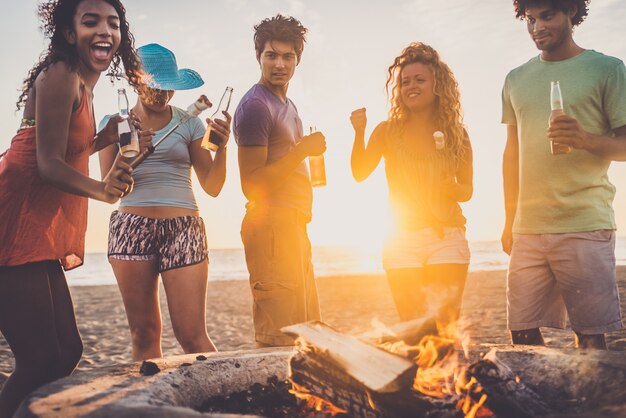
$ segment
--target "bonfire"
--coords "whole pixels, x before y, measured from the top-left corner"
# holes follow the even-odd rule
[[[358,337],[344,335],[320,322],[294,325],[283,329],[286,333],[298,337],[296,352],[290,360],[290,379],[293,384],[292,392],[308,402],[309,406],[333,414],[361,418],[444,417],[448,418],[519,417],[589,417],[622,416],[611,411],[625,411],[626,393],[622,385],[626,380],[626,359],[622,356],[596,350],[584,351],[556,350],[543,347],[515,346],[476,347],[471,351],[468,336],[456,324],[445,329],[437,328],[433,319],[420,319],[398,325],[392,329],[365,334]]]

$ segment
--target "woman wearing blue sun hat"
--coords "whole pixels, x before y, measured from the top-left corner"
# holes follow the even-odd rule
[[[133,360],[140,360],[162,356],[161,343],[161,317],[158,294],[159,274],[163,282],[174,333],[185,353],[217,351],[207,333],[205,318],[208,271],[208,252],[204,223],[200,216],[192,189],[191,174],[192,166],[204,191],[215,198],[219,194],[224,183],[226,170],[226,145],[230,132],[230,115],[224,111],[225,120],[207,120],[208,125],[224,140],[214,157],[200,146],[205,130],[203,122],[196,116],[183,123],[157,147],[155,152],[133,170],[134,187],[130,193],[122,198],[119,209],[112,213],[109,227],[108,256],[118,283],[125,307],[131,334]],[[186,111],[169,104],[176,91],[197,88],[204,84],[199,74],[191,69],[178,69],[176,58],[170,50],[158,44],[148,44],[137,49],[144,71],[141,78],[144,82],[137,88],[138,100],[132,111],[142,122],[143,128],[154,130],[154,143],[185,117]],[[107,173],[118,152],[114,145],[100,152],[101,173]],[[100,124],[105,125],[109,117],[105,117]]]

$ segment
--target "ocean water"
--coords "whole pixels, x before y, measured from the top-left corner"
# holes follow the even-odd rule
[[[365,251],[342,247],[313,247],[313,260],[316,277],[322,277],[357,274],[372,274],[383,273],[380,250]],[[243,249],[210,249],[209,279],[213,281],[218,280],[247,280],[248,276]],[[87,253],[84,265],[67,273],[69,284],[73,286],[87,286],[92,285],[115,284],[115,279],[105,253]],[[471,256],[470,271],[499,270],[507,268],[509,257],[501,251],[500,241],[470,242]],[[616,256],[618,265],[626,265],[626,237],[618,237],[616,245]]]

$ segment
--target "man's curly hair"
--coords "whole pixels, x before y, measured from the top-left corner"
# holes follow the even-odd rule
[[[307,28],[304,27],[300,21],[292,17],[278,14],[276,16],[265,19],[258,24],[254,26],[255,32],[254,37],[254,41],[257,58],[262,53],[266,43],[273,40],[290,43],[294,44],[298,62],[300,61],[306,39]]]
[[[588,5],[591,0],[514,0],[513,2],[516,15],[517,18],[522,20],[525,18],[526,8],[538,5],[548,5],[554,9],[567,13],[575,8],[577,12],[572,18],[572,25],[576,26],[583,22],[588,14]]]

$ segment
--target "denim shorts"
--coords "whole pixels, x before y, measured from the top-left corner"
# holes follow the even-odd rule
[[[208,247],[204,223],[201,217],[193,216],[186,216],[171,218],[149,218],[130,213],[120,212],[116,210],[111,215],[109,228],[108,253],[109,258],[121,260],[140,261],[157,260],[159,272],[182,267],[199,263],[208,258]]]
[[[465,235],[465,229],[461,227],[445,227],[440,234],[434,228],[427,228],[416,230],[402,230],[386,240],[383,255],[383,266],[385,270],[396,269],[406,269],[423,268],[427,265],[438,264],[469,264],[470,258],[470,251]]]
[[[544,327],[565,328],[569,319],[572,330],[584,334],[601,334],[622,329],[619,295],[616,283],[615,266],[615,232],[610,230],[596,230],[598,231],[554,234],[514,234],[512,251],[507,278],[507,308],[509,329],[516,331]]]

